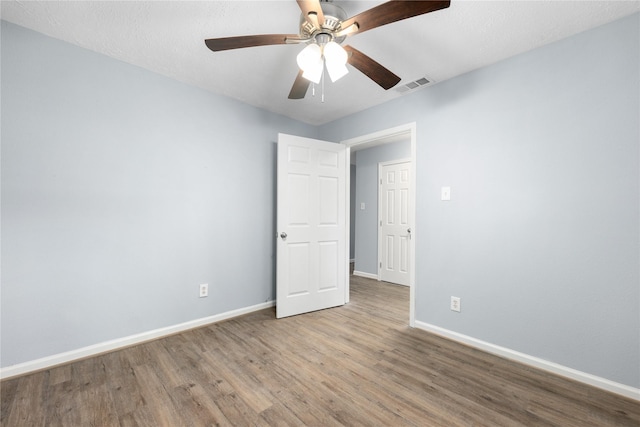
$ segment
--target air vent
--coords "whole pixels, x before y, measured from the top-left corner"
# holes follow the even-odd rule
[[[403,85],[396,88],[396,91],[403,93],[429,85],[434,83],[434,82],[426,77],[421,78]]]

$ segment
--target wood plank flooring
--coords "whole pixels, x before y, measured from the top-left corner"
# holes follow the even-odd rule
[[[12,426],[394,426],[640,426],[640,403],[478,351],[420,330],[408,328],[408,289],[352,276],[351,303],[345,306],[276,321],[272,308],[155,341],[2,382],[0,426]]]

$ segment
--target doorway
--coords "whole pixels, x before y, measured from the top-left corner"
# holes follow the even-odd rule
[[[353,153],[357,156],[357,152],[363,150],[370,148],[393,143],[405,140],[409,140],[409,156],[405,159],[415,166],[416,148],[416,125],[415,122],[343,141],[341,143],[347,146],[347,161],[349,164]],[[415,222],[411,226],[411,239],[408,240],[408,250],[409,252],[407,273],[410,298],[409,307],[409,325],[413,327],[415,323],[415,251],[417,236]],[[415,201],[416,187],[415,173],[411,173],[409,178],[410,182],[409,190],[411,200]],[[355,210],[366,210],[368,207],[366,201],[363,207],[362,202],[355,200],[356,203]],[[410,216],[415,219],[415,202],[410,208]],[[377,213],[378,207],[376,202],[370,207],[375,210],[377,223]],[[346,302],[349,300],[349,285],[347,288]],[[374,237],[375,241],[375,247],[378,247],[377,237]],[[349,198],[354,198],[355,194],[351,194]],[[377,272],[373,277],[378,278]],[[366,273],[362,275],[366,278]],[[351,217],[348,222],[351,223]]]

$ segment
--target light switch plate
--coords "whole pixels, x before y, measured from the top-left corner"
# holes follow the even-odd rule
[[[442,187],[441,190],[441,200],[443,201],[447,201],[451,200],[451,187]]]
[[[365,203],[363,202],[361,202],[360,206],[360,210],[365,210]]]

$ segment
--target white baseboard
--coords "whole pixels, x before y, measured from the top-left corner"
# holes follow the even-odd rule
[[[215,315],[167,327],[157,329],[113,340],[54,355],[6,367],[0,369],[0,379],[5,379],[38,371],[93,356],[131,346],[189,330],[267,308],[275,306],[275,301],[271,301],[252,306],[238,309]]]
[[[640,389],[636,388],[580,371],[552,362],[490,343],[462,334],[452,331],[430,324],[424,322],[416,321],[415,327],[435,334],[508,359],[512,360],[571,379],[602,389],[636,400],[640,401]]]
[[[378,276],[375,274],[363,272],[355,270],[353,273],[353,275],[367,278],[371,279],[378,280]]]

